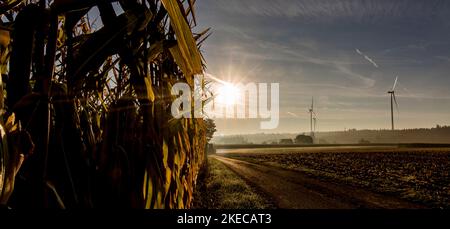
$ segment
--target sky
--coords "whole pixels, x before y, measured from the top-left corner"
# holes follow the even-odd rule
[[[202,46],[202,52],[206,60],[208,74],[230,82],[280,83],[280,126],[273,130],[259,130],[260,120],[250,119],[243,120],[221,119],[216,120],[218,135],[254,133],[300,133],[309,131],[309,117],[308,110],[313,96],[316,100],[317,131],[336,131],[348,129],[390,129],[390,98],[387,92],[392,88],[395,78],[400,77],[396,92],[400,109],[395,113],[397,128],[419,128],[450,124],[450,1],[444,0],[394,0],[346,0],[198,0],[196,13],[198,24],[195,30],[200,31],[211,26],[212,34]]]

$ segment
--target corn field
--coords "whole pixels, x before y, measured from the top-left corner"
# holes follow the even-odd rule
[[[150,209],[173,208],[190,208],[193,197],[193,192],[198,172],[205,158],[206,127],[204,119],[174,119],[171,114],[171,104],[176,98],[171,95],[171,86],[178,82],[185,82],[193,87],[193,75],[202,74],[205,66],[199,48],[210,32],[193,33],[192,29],[196,24],[194,5],[196,0],[27,0],[0,0],[1,25],[0,30],[0,60],[2,75],[0,99],[1,117],[1,153],[0,194],[2,198],[14,189],[7,204],[13,208],[142,208]],[[98,17],[91,17],[89,13],[93,8],[98,10]]]

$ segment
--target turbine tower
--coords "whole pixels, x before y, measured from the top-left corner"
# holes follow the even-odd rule
[[[398,109],[398,105],[397,100],[395,95],[395,91],[398,81],[398,77],[396,77],[393,87],[391,91],[388,91],[388,94],[390,94],[391,110],[391,120],[392,128],[393,132],[395,130],[394,115],[394,102],[396,106],[397,111]]]
[[[312,101],[311,106],[309,110],[310,116],[310,125],[311,137],[315,138],[314,137],[315,127],[317,121],[316,114],[314,110],[314,98],[312,98]]]
[[[317,117],[315,117],[313,118],[314,126],[314,132],[318,131],[317,130]]]

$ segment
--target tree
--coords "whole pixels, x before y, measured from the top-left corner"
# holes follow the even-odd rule
[[[371,142],[363,138],[359,140],[358,144],[370,144]]]
[[[298,135],[295,139],[295,143],[298,144],[313,144],[313,138],[310,136],[306,136],[308,135],[300,134],[302,135]]]
[[[211,141],[213,137],[215,132],[217,131],[216,129],[216,125],[214,121],[215,120],[209,119],[205,119],[206,135],[206,139],[209,143]]]
[[[280,144],[293,144],[294,143],[292,139],[281,139],[280,142]]]

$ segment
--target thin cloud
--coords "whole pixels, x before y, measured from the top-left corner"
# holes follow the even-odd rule
[[[285,112],[288,114],[293,117],[298,118],[300,117],[296,114],[292,112]]]
[[[323,66],[332,71],[338,72],[342,76],[350,80],[354,87],[371,88],[375,85],[375,80],[355,72],[348,67],[354,63],[352,62],[330,56],[322,55],[310,55],[309,53],[305,53],[302,49],[293,48],[286,44],[273,42],[274,41],[267,41],[252,35],[244,31],[235,29],[234,32],[240,31],[239,33],[243,38],[237,46],[238,48],[233,50],[233,53],[241,57],[247,57],[254,60],[275,60],[284,62],[309,63]],[[220,55],[223,56],[223,51],[230,51],[228,47],[224,49],[220,49]],[[266,54],[270,52],[270,56]]]
[[[381,20],[388,20],[394,18],[422,18],[427,15],[446,16],[446,7],[449,4],[444,1],[435,0],[423,1],[391,1],[369,0],[365,1],[355,0],[346,0],[344,1],[336,0],[248,0],[244,1],[240,0],[227,0],[216,3],[218,8],[234,14],[249,15],[253,15],[265,17],[279,17],[300,18],[307,22],[331,22],[345,18],[365,22],[377,23]],[[407,7],[408,10],[403,10]]]
[[[363,56],[366,60],[370,62],[374,67],[379,68],[379,66],[373,59],[366,55],[358,49],[356,49],[356,51],[359,55]]]
[[[360,81],[363,84],[359,85],[364,88],[370,88],[374,87],[376,81],[370,78],[354,72],[346,66],[345,65],[337,64],[336,63],[336,68],[345,76],[348,78]]]
[[[446,56],[435,56],[436,59],[442,60],[448,62],[450,62],[450,58]]]

